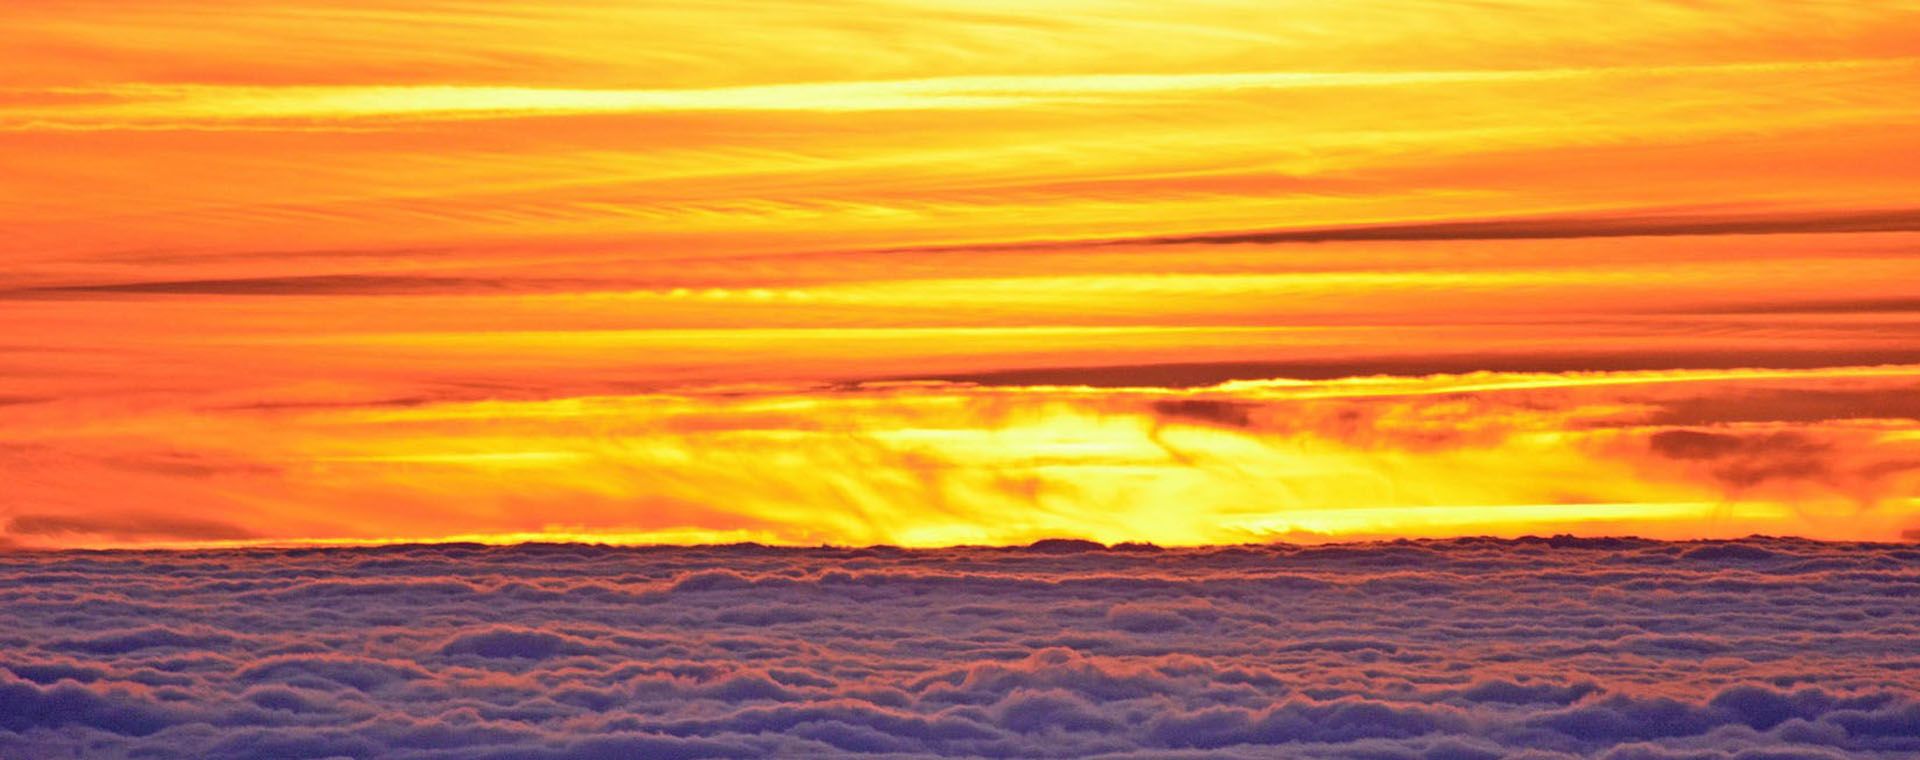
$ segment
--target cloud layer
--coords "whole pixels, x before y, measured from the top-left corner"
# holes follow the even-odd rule
[[[1920,579],[1920,551],[1912,547],[1762,539],[1691,543],[1559,538],[1168,550],[1056,540],[1018,549],[621,549],[579,545],[409,546],[372,549],[0,555],[0,755],[161,758],[1038,757],[1565,758],[1898,758],[1920,751],[1920,664],[1908,644],[1920,619],[1908,600]]]

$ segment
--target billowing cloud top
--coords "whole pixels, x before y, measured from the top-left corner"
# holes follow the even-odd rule
[[[1129,2],[452,2],[416,0],[11,0],[0,42],[0,483],[0,545],[63,546],[586,536],[647,542],[1020,543],[1048,535],[1193,544],[1267,537],[1629,532],[1670,537],[1773,533],[1888,541],[1920,528],[1916,409],[1920,121],[1920,9],[1894,0],[1845,3],[1547,0],[1469,5],[1432,0]]]
[[[1913,547],[1782,540],[1683,543],[1563,538],[1179,549],[1057,541],[1010,549],[777,549],[755,546],[631,549],[578,545],[453,545],[271,551],[16,553],[0,559],[0,753],[9,757],[170,758],[515,758],[976,757],[1733,760],[1913,757],[1920,749],[1920,671],[1911,646],[1920,555]]]

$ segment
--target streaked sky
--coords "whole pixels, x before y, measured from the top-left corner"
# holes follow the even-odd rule
[[[1560,532],[1688,537],[1766,533],[1885,541],[1920,528],[1920,35],[1915,2],[907,2],[477,3],[457,1],[14,0],[0,40],[0,545],[44,546],[559,537],[642,542],[993,544],[1062,536],[1171,543]]]

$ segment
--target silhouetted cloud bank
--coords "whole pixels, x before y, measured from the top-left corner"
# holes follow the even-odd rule
[[[0,554],[0,757],[278,758],[1137,757],[1780,759],[1913,757],[1920,749],[1920,659],[1911,645],[1920,619],[1920,547],[1772,539],[1694,543],[1560,538],[1169,550],[1059,540],[1021,549],[845,549],[412,546],[374,549]]]

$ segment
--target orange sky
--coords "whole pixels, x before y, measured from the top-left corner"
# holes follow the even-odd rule
[[[1908,2],[969,2],[524,3],[201,0],[15,0],[0,41],[0,446],[0,545],[87,546],[232,541],[591,537],[633,541],[1004,543],[1056,536],[1183,543],[1354,536],[1558,532],[1892,539],[1920,526],[1920,326],[1920,7]]]

